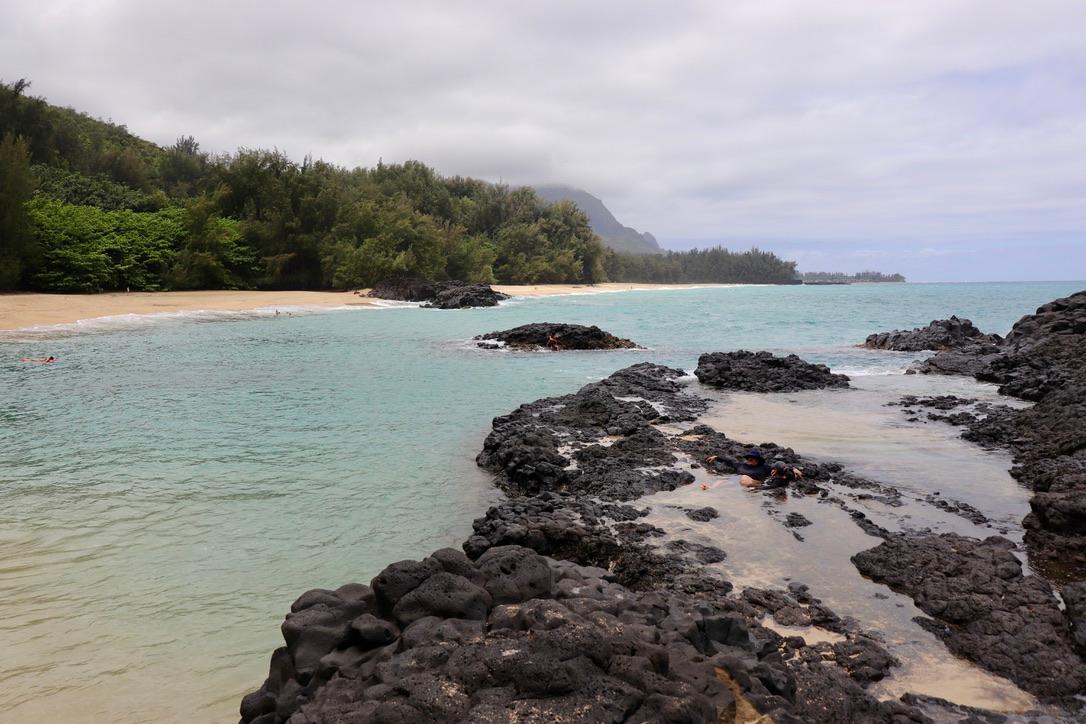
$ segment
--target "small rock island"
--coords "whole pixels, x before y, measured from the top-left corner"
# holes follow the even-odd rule
[[[760,392],[790,392],[828,388],[845,388],[849,386],[849,377],[832,373],[827,366],[807,362],[793,354],[781,357],[765,351],[754,352],[739,350],[731,352],[715,352],[701,355],[694,374],[703,384],[720,389]]]
[[[532,323],[507,330],[488,333],[474,338],[479,347],[487,349],[498,349],[503,347],[518,350],[534,350],[551,348],[553,338],[557,351],[572,350],[593,350],[638,349],[642,347],[631,340],[615,336],[594,325],[590,326],[559,323]]]

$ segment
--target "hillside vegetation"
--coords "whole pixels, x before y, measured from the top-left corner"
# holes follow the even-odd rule
[[[278,150],[246,149],[218,156],[205,153],[194,138],[186,136],[164,148],[130,134],[125,127],[50,104],[27,93],[29,83],[0,84],[0,289],[77,292],[213,288],[336,289],[367,287],[390,276],[514,283],[592,283],[604,281],[790,282],[795,276],[794,264],[757,250],[737,254],[723,250],[634,256],[606,249],[581,210],[571,202],[546,203],[531,188],[513,188],[464,177],[443,177],[419,161],[350,169],[307,157],[299,164]]]

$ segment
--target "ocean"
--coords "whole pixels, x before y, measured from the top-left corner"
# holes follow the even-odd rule
[[[935,479],[982,509],[1013,539],[1029,496],[1006,475],[1007,457],[962,443],[947,425],[905,425],[900,410],[883,406],[903,393],[954,392],[995,398],[993,388],[968,381],[902,375],[918,354],[867,351],[856,347],[870,332],[918,326],[954,314],[971,319],[984,331],[1005,333],[1018,318],[1050,300],[1084,288],[1083,282],[693,288],[516,299],[492,309],[437,311],[404,305],[325,311],[293,309],[119,317],[65,326],[0,333],[0,623],[0,721],[233,721],[242,695],[261,684],[270,653],[281,641],[278,626],[293,599],[307,589],[368,580],[388,563],[461,542],[498,493],[473,461],[494,417],[541,396],[563,394],[635,362],[651,361],[692,371],[701,352],[743,349],[790,352],[853,376],[859,390],[847,406],[823,396],[721,396],[714,424],[732,437],[790,445],[802,453],[844,462],[866,475],[924,492]],[[470,337],[536,320],[592,324],[646,346],[644,350],[552,354],[480,350]],[[722,567],[739,581],[775,582],[800,572],[817,579],[817,570],[744,548],[744,518],[736,518],[730,528],[699,531],[730,553]],[[848,598],[827,579],[807,581],[836,605]],[[20,356],[58,356],[54,365],[22,365]],[[962,523],[935,517],[926,525],[953,530]],[[968,701],[989,704],[982,690]]]

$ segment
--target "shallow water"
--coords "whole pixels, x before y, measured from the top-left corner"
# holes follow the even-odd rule
[[[857,474],[895,486],[914,500],[935,494],[972,503],[993,522],[987,534],[1003,534],[1015,540],[1021,540],[1021,520],[1028,511],[1029,493],[1008,474],[1012,459],[1005,451],[987,451],[960,439],[960,428],[926,418],[927,410],[919,407],[919,422],[910,422],[900,406],[887,406],[904,395],[953,395],[1022,406],[1018,401],[1000,399],[994,386],[959,378],[910,375],[856,377],[851,384],[856,389],[812,391],[778,395],[708,393],[718,400],[703,421],[736,439],[755,443],[777,441],[813,458],[839,462]],[[879,519],[890,529],[935,527],[974,536],[985,534],[968,521],[925,506],[910,506],[902,525]],[[871,515],[879,516],[881,504],[876,501],[858,501]]]
[[[943,423],[907,423],[900,407],[884,406],[904,394],[956,394],[985,398],[995,393],[992,388],[969,381],[937,377],[857,377],[854,390],[831,390],[772,395],[703,392],[718,400],[700,421],[744,443],[778,442],[812,458],[839,461],[853,471],[905,491],[905,506],[893,507],[856,497],[864,492],[830,484],[825,486],[884,528],[953,532],[979,537],[1001,533],[1020,541],[1020,519],[1028,510],[1028,494],[1006,473],[1011,461],[1005,454],[984,451],[957,438],[957,430]],[[911,619],[924,615],[909,598],[861,577],[849,558],[882,542],[856,526],[844,510],[820,497],[767,495],[742,489],[735,476],[719,476],[694,467],[697,484],[642,499],[653,508],[646,521],[669,531],[660,543],[680,538],[725,549],[728,558],[717,566],[736,587],[786,588],[789,581],[806,583],[812,592],[840,616],[855,618],[863,629],[875,633],[902,665],[874,689],[887,699],[909,692],[922,693],[968,705],[1007,711],[1023,711],[1036,705],[1035,699],[1011,683],[950,654],[940,642]],[[922,502],[926,494],[938,491],[942,497],[970,501],[996,522],[981,526]],[[683,508],[716,507],[721,517],[705,522],[690,521]],[[810,643],[834,637],[816,628],[803,633],[773,624],[782,634],[802,635]],[[795,530],[804,540],[798,540],[782,521],[795,511],[813,523]],[[712,486],[702,492],[700,483]]]
[[[117,319],[28,332],[0,333],[0,595],[6,603],[0,627],[0,721],[235,721],[240,695],[260,684],[290,601],[307,588],[369,580],[385,563],[461,542],[495,493],[472,462],[493,417],[537,397],[565,393],[628,364],[647,360],[692,369],[700,352],[743,348],[791,351],[841,370],[877,376],[900,371],[917,355],[869,352],[852,347],[872,331],[921,324],[953,313],[972,318],[982,329],[1001,332],[1035,306],[1083,287],[1079,283],[699,289],[516,300],[497,309],[448,312],[410,308],[361,309],[315,314],[189,314]],[[468,342],[472,335],[533,321],[594,323],[650,347],[639,351],[549,354],[481,351]],[[908,459],[910,442],[895,453],[882,431],[819,447],[797,428],[782,434],[750,427],[750,433],[863,468],[867,463],[890,475],[889,459]],[[738,576],[775,580],[782,572],[745,553],[739,541],[723,543]],[[973,504],[1014,524],[1014,497],[982,486]],[[751,426],[770,413],[735,397]],[[56,365],[22,365],[17,358],[51,354],[61,358]],[[736,516],[733,531],[755,518]]]

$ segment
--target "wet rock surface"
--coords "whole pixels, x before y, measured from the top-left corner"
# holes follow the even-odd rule
[[[654,427],[655,423],[689,420],[707,407],[705,401],[687,392],[676,380],[685,374],[680,370],[644,363],[620,371],[600,382],[590,383],[574,394],[535,401],[493,421],[493,428],[477,458],[478,465],[501,475],[500,482],[509,490],[529,495],[547,491],[594,495],[606,500],[629,501],[650,493],[688,484],[694,479],[690,473],[671,467],[677,462],[667,438]]]
[[[949,351],[941,352],[912,366],[907,370],[905,374],[931,374],[971,376],[976,377],[987,371],[999,355],[999,348],[995,346],[988,346],[959,351]]]
[[[513,349],[528,350],[547,349],[552,335],[557,339],[558,351],[567,350],[603,350],[640,348],[637,344],[631,340],[617,337],[595,326],[558,323],[532,323],[507,330],[487,333],[474,338],[482,348],[498,348],[502,346]]]
[[[390,280],[373,286],[368,296],[384,299],[427,303],[422,306],[429,308],[450,309],[496,306],[501,300],[509,299],[508,295],[495,291],[488,285],[457,281],[430,282],[419,280]]]
[[[1065,612],[1071,624],[1071,631],[1072,639],[1080,655],[1086,657],[1086,583],[1080,582],[1066,585],[1060,592],[1065,605]]]
[[[692,520],[699,522],[705,522],[719,517],[719,513],[715,508],[708,506],[687,511],[686,516]]]
[[[926,327],[909,330],[897,330],[869,335],[863,344],[865,348],[901,351],[917,351],[928,350],[937,351],[954,350],[973,347],[977,345],[999,345],[1003,339],[996,334],[986,334],[977,329],[970,320],[952,316],[948,319],[934,320]]]
[[[1004,538],[991,537],[982,541],[951,534],[928,536],[894,535],[877,547],[854,555],[853,561],[861,573],[913,598],[919,608],[934,618],[923,622],[926,628],[942,638],[951,650],[1014,682],[1027,691],[1052,700],[1086,691],[1086,661],[1079,655],[1072,637],[1072,620],[1061,611],[1050,585],[1038,576],[1023,576],[1021,564],[1012,552],[1014,545]]]
[[[699,358],[695,374],[701,383],[720,389],[760,392],[791,392],[805,390],[848,387],[849,381],[847,376],[833,373],[824,365],[808,363],[795,355],[780,357],[767,352],[752,352],[741,350],[733,352],[720,352],[703,354]]]
[[[966,428],[961,435],[964,439],[990,449],[1011,447],[1019,433],[1017,421],[1020,410],[1009,406],[948,395],[925,397],[906,395],[899,402],[887,404],[901,406],[911,421],[920,421],[918,408],[927,408],[931,411],[924,414],[924,421],[939,421]]]

